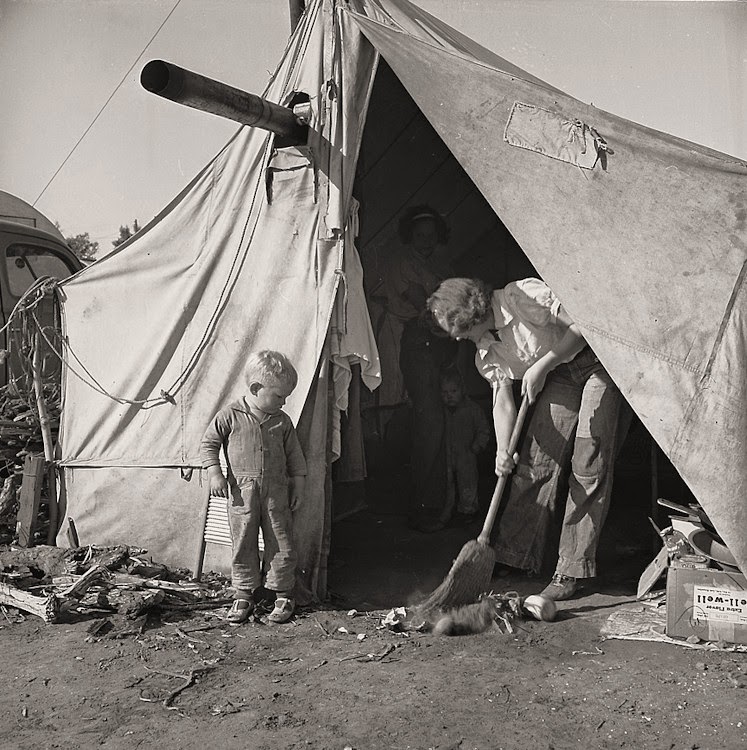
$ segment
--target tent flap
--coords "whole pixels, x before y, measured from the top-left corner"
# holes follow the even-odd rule
[[[538,270],[560,298],[640,418],[711,517],[743,569],[747,569],[747,492],[747,433],[743,416],[747,395],[745,378],[744,295],[734,297],[746,258],[747,165],[735,159],[636,124],[514,75],[487,59],[476,59],[430,40],[415,39],[390,26],[356,15],[354,20],[383,57]],[[587,132],[575,122],[590,123],[608,146],[604,159],[594,159],[593,169],[579,169],[570,159],[548,158],[536,148],[516,148],[503,138],[517,102],[530,102],[533,109],[525,114],[547,113],[526,143],[557,141],[558,123],[570,122],[569,133]],[[557,128],[553,135],[546,128],[551,120]]]

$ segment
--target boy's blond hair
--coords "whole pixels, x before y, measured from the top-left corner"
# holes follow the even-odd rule
[[[293,390],[296,386],[299,377],[294,367],[288,358],[282,353],[271,350],[261,350],[250,354],[246,362],[245,371],[247,383],[259,382],[264,386],[280,385]]]

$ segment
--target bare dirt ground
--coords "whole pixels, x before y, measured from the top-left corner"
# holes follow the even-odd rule
[[[90,637],[86,618],[47,625],[33,615],[0,617],[4,688],[0,694],[0,747],[16,750],[43,748],[212,748],[377,750],[382,748],[548,750],[570,748],[653,748],[665,750],[715,750],[747,748],[747,654],[650,642],[602,639],[599,632],[611,613],[637,607],[634,593],[639,573],[650,557],[647,551],[608,567],[583,596],[561,604],[556,622],[521,621],[512,635],[495,628],[479,635],[449,637],[417,632],[397,633],[379,626],[390,608],[406,604],[419,592],[429,592],[442,580],[462,545],[480,530],[460,527],[428,535],[408,529],[402,515],[383,505],[369,508],[335,524],[329,579],[332,596],[327,605],[303,612],[283,627],[252,623],[232,628],[223,621],[224,610],[161,614],[139,635]],[[542,580],[495,578],[494,589],[533,593],[543,588]]]

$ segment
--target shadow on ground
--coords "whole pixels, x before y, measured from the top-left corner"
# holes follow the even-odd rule
[[[467,526],[453,526],[434,533],[424,533],[409,526],[407,520],[406,476],[400,471],[371,479],[360,490],[362,508],[333,524],[328,580],[332,603],[339,602],[341,606],[364,610],[413,605],[426,596],[444,580],[463,545],[478,536],[482,527],[482,520]],[[639,576],[658,549],[652,528],[646,518],[649,500],[623,479],[604,530],[598,556],[598,576],[587,583],[583,596],[599,593],[624,600],[634,599]],[[515,589],[523,596],[540,591],[552,575],[555,559],[549,546],[545,568],[540,576],[532,577],[519,575],[493,576],[492,587],[497,593]],[[482,519],[485,515],[492,490],[492,478],[484,475],[481,489]]]

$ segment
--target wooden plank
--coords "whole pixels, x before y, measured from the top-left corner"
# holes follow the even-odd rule
[[[0,604],[10,606],[41,617],[46,622],[55,622],[59,613],[60,603],[54,593],[43,597],[35,596],[26,591],[17,588],[0,581]]]
[[[35,456],[27,455],[25,460],[23,476],[19,499],[19,509],[17,518],[19,546],[26,547],[33,546],[34,533],[37,521],[45,467],[45,460],[43,456]]]

